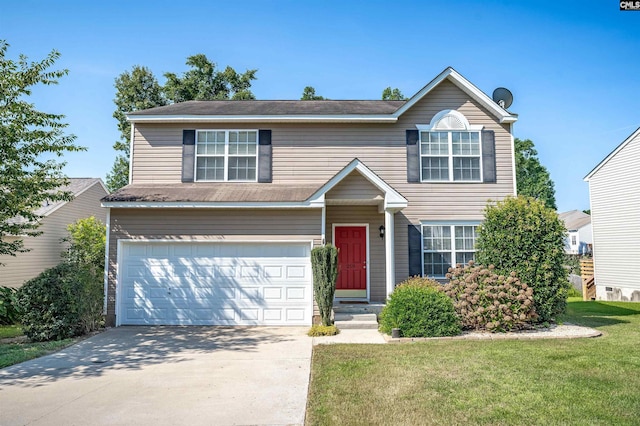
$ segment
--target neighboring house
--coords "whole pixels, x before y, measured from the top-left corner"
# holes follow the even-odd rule
[[[632,260],[640,246],[640,169],[637,164],[640,157],[640,127],[616,148],[584,178],[589,183],[593,234],[593,243],[594,269],[596,289],[596,298],[600,300],[611,300],[640,301],[640,262]]]
[[[106,223],[106,211],[100,206],[100,201],[108,192],[100,178],[71,178],[69,185],[60,189],[71,192],[74,197],[71,201],[61,201],[51,202],[36,210],[37,215],[42,216],[41,223],[37,230],[43,233],[35,237],[27,236],[4,238],[15,240],[20,239],[24,240],[24,248],[30,251],[19,253],[15,256],[5,255],[0,256],[0,282],[1,286],[19,287],[26,281],[36,276],[41,272],[62,262],[61,254],[66,246],[61,240],[68,236],[67,226],[79,219],[94,216]]]
[[[310,325],[313,317],[313,295],[310,253],[312,247],[332,242],[340,249],[337,301],[384,302],[397,283],[416,273],[443,278],[451,263],[465,263],[474,256],[475,230],[488,200],[498,200],[515,193],[512,123],[518,118],[502,108],[452,68],[447,68],[408,101],[191,101],[127,114],[132,126],[130,185],[102,199],[109,212],[106,306],[107,324],[221,324]]]
[[[564,212],[559,214],[559,218],[563,221],[567,230],[568,234],[565,240],[565,252],[568,254],[582,255],[591,254],[593,243],[591,220],[590,215],[578,210]]]

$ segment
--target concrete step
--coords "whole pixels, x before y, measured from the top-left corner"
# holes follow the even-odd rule
[[[378,325],[377,321],[360,321],[349,320],[345,321],[335,321],[334,325],[339,329],[378,329]]]
[[[376,314],[370,313],[347,313],[335,312],[334,321],[357,321],[364,322],[368,321],[377,322],[377,318]]]
[[[378,315],[381,311],[385,304],[379,303],[357,304],[348,304],[336,303],[333,307],[334,313],[346,313],[359,314],[372,313]]]

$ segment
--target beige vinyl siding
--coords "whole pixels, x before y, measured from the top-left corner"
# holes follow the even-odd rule
[[[109,274],[107,306],[107,321],[113,325],[115,310],[116,267],[118,239],[158,239],[182,241],[311,241],[316,245],[321,244],[321,209],[298,209],[276,210],[268,209],[259,211],[243,209],[220,210],[188,209],[111,209],[111,226],[109,240]]]
[[[334,187],[326,193],[325,197],[328,203],[333,202],[340,203],[338,202],[349,200],[357,200],[363,202],[379,202],[384,199],[384,194],[357,171],[353,171]]]
[[[379,213],[377,206],[328,206],[326,209],[326,239],[328,243],[333,243],[333,224],[369,224],[369,275],[370,297],[371,301],[383,302],[386,298],[385,277],[385,255],[384,240],[379,237],[379,226],[384,224],[384,214]]]
[[[175,124],[136,124],[133,163],[133,184],[181,182],[182,129],[243,129],[272,129],[273,183],[284,184],[316,184],[319,188],[356,157],[408,200],[408,207],[395,215],[396,238],[395,243],[396,281],[406,279],[408,271],[407,226],[422,221],[481,220],[488,200],[498,200],[514,193],[512,141],[509,124],[500,124],[496,117],[452,83],[445,80],[400,117],[397,123],[383,124],[339,123],[335,124],[290,123],[208,124],[197,123]],[[483,125],[485,129],[495,131],[497,183],[407,183],[406,129],[415,129],[418,124],[429,124],[434,115],[445,109],[454,109],[464,114],[471,125]],[[372,189],[363,185],[358,176],[350,176],[355,198],[368,198]],[[346,180],[327,195],[327,204],[331,204],[330,199],[344,200],[350,197]]]
[[[36,237],[22,237],[25,247],[31,251],[19,253],[15,256],[0,256],[0,263],[6,264],[0,267],[0,286],[19,287],[26,281],[36,276],[43,271],[58,264],[62,261],[61,253],[66,249],[67,243],[62,243],[62,239],[68,236],[67,226],[79,219],[94,216],[104,223],[106,219],[106,209],[100,207],[100,199],[107,194],[100,184],[95,184],[72,201],[65,204],[41,220],[41,226],[37,229],[43,233]]]
[[[640,169],[637,164],[640,157],[640,134],[625,146],[596,172],[589,181],[590,189],[595,274],[598,297],[602,299],[627,297],[631,299],[633,291],[640,291],[640,263],[633,260],[640,245]],[[615,291],[608,296],[604,287],[612,287]],[[636,294],[636,300],[640,299],[640,294]]]

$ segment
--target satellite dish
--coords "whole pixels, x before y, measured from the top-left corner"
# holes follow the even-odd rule
[[[502,87],[499,87],[494,90],[492,97],[495,102],[504,109],[509,108],[513,101],[513,96],[511,92],[507,89]]]

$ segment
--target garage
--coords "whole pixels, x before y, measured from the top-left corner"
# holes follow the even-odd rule
[[[310,256],[311,242],[286,243],[262,242],[184,242],[120,241],[118,249],[119,260],[116,325],[310,325],[312,320],[312,286]]]

